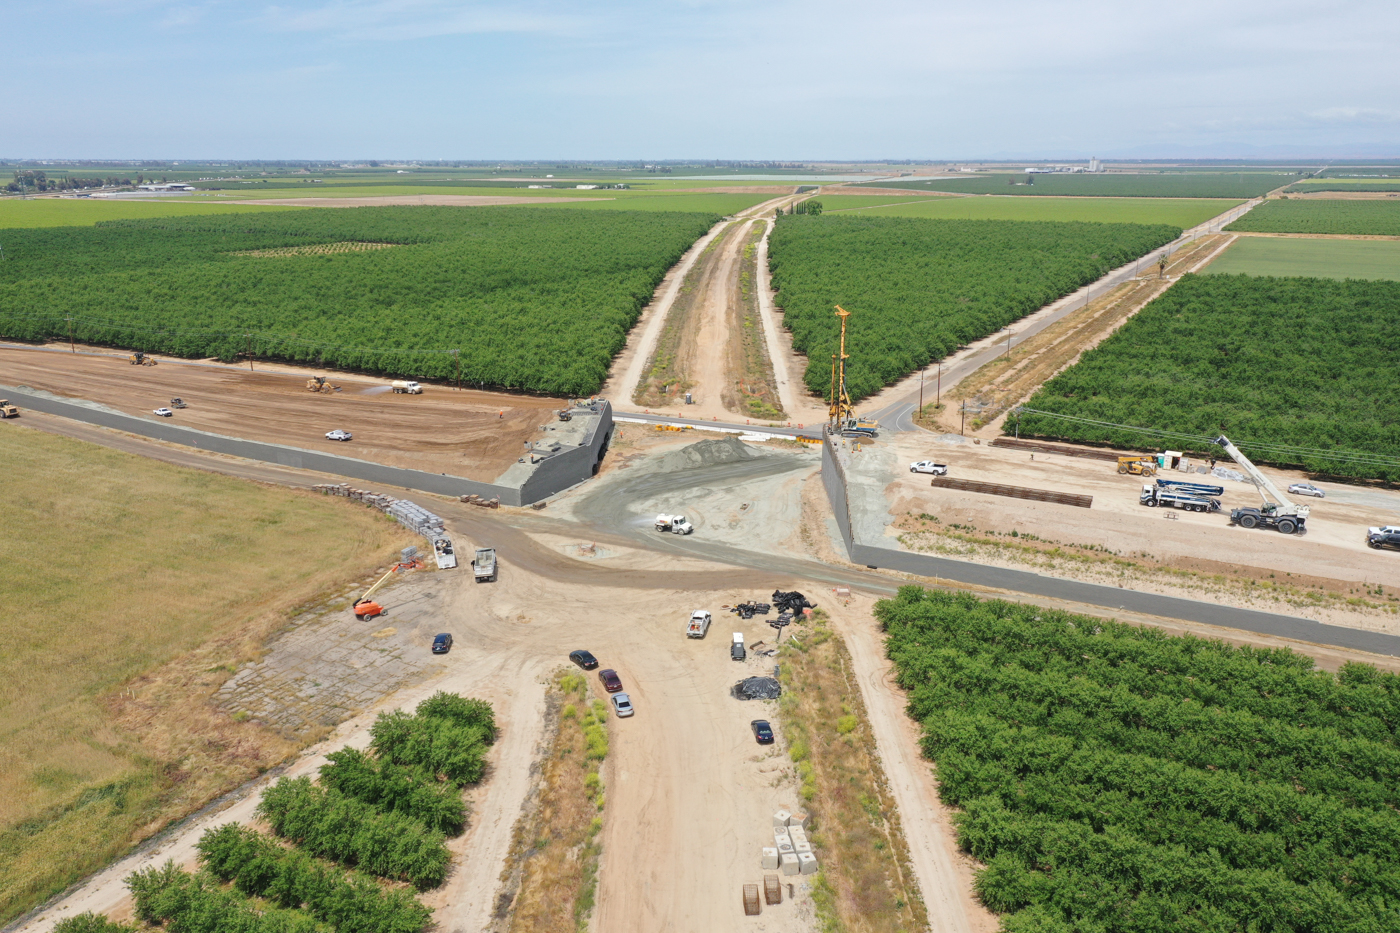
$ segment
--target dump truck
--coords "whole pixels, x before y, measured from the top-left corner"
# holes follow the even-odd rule
[[[417,381],[394,380],[391,384],[392,390],[394,394],[422,394],[422,387]]]
[[[497,574],[497,556],[494,548],[479,548],[475,550],[475,554],[472,564],[473,571],[476,582],[495,582]]]
[[[1219,500],[1165,487],[1144,485],[1140,497],[1140,504],[1152,507],[1170,507],[1199,512],[1219,511],[1221,507]]]
[[[686,632],[688,638],[704,638],[712,621],[710,612],[703,610],[696,610],[691,613]]]
[[[1123,474],[1150,476],[1155,475],[1157,471],[1157,462],[1150,457],[1119,457],[1117,472]]]
[[[11,405],[7,399],[0,399],[0,418],[13,418],[19,416],[19,409],[15,406]]]
[[[683,535],[689,535],[694,531],[693,527],[684,515],[672,515],[663,513],[658,515],[655,520],[655,527],[657,531]]]

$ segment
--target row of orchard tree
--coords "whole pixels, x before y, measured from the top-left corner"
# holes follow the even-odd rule
[[[1311,659],[1283,650],[1254,650],[1017,604],[906,587],[876,607],[901,686],[910,691],[910,713],[923,725],[922,749],[936,763],[941,797],[955,808],[959,844],[983,865],[974,882],[981,901],[1004,916],[1004,929],[1046,931],[1094,930],[1109,933],[1149,930],[1359,931],[1400,929],[1400,677],[1351,663],[1335,674],[1314,670]]]
[[[418,933],[433,915],[412,893],[442,884],[450,861],[445,836],[461,834],[467,824],[462,788],[483,778],[486,752],[497,736],[493,711],[486,702],[440,692],[418,705],[413,715],[400,711],[380,715],[372,727],[369,752],[346,748],[329,755],[316,783],[308,778],[283,778],[263,793],[257,812],[281,841],[234,822],[207,831],[198,843],[201,870],[191,873],[170,863],[136,872],[127,879],[139,920],[185,933]],[[129,933],[137,928],[88,913],[59,922],[56,933]]]

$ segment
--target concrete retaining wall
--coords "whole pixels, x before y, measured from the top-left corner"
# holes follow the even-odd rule
[[[856,564],[899,571],[927,578],[988,587],[1128,612],[1232,628],[1294,640],[1400,657],[1400,637],[1321,623],[1312,620],[1051,577],[1031,572],[1007,569],[862,543],[853,536],[848,504],[847,478],[831,436],[823,438],[822,480],[851,561]]]
[[[361,480],[367,483],[399,486],[452,497],[474,494],[489,499],[498,497],[503,504],[515,506],[528,505],[592,477],[610,439],[613,426],[610,406],[605,402],[598,426],[583,446],[561,452],[542,461],[520,488],[384,465],[328,453],[225,436],[76,403],[57,400],[12,387],[0,386],[0,397],[6,397],[20,407],[198,449]]]

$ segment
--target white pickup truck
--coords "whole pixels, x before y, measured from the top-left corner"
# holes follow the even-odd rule
[[[695,610],[691,615],[687,626],[686,635],[691,638],[704,638],[712,621],[710,612],[703,610]]]
[[[655,526],[657,531],[685,535],[691,534],[694,530],[692,525],[684,515],[676,515],[660,514],[656,517]]]

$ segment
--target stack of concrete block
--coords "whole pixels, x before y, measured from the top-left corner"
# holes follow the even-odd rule
[[[808,817],[805,813],[793,814],[781,809],[773,816],[774,845],[763,849],[763,865],[764,869],[777,868],[787,875],[815,873],[819,867],[806,833]]]

